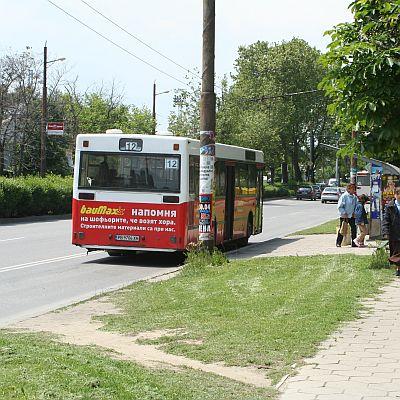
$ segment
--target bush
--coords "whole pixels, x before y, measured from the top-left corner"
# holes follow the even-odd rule
[[[378,269],[389,268],[390,264],[388,258],[388,254],[385,245],[378,243],[378,247],[374,252],[371,257],[370,268],[374,269]]]
[[[226,257],[220,250],[216,249],[210,252],[200,247],[200,243],[191,245],[188,249],[186,253],[186,260],[183,271],[183,274],[188,275],[196,275],[202,272],[208,267],[216,267],[221,266],[227,263],[228,261]]]
[[[284,197],[292,196],[294,195],[294,191],[290,189],[286,186],[281,184],[278,184],[274,185],[264,185],[264,193],[263,197],[265,198]]]
[[[35,215],[60,214],[66,214],[71,212],[72,202],[72,177],[62,177],[54,175],[49,175],[44,178],[36,176],[30,176],[14,178],[8,178],[0,177],[0,217],[19,217]]]

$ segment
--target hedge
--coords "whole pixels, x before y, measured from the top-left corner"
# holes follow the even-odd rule
[[[283,186],[264,185],[264,198],[286,197],[294,195],[294,191],[284,186]]]
[[[49,175],[44,178],[36,176],[30,176],[14,178],[10,178],[0,177],[0,217],[19,217],[37,215],[60,214],[66,214],[71,213],[72,197],[72,187],[73,177],[64,177],[53,175]]]

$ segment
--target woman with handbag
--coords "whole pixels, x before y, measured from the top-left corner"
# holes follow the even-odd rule
[[[338,202],[338,209],[340,216],[340,225],[337,237],[336,244],[337,247],[341,247],[343,239],[343,237],[347,232],[348,225],[350,225],[351,231],[351,241],[352,247],[357,247],[354,241],[357,235],[357,229],[354,216],[355,210],[357,203],[357,197],[355,196],[356,188],[355,184],[348,184],[346,190],[341,196]]]
[[[382,226],[382,234],[389,242],[389,246],[390,254],[389,261],[397,266],[396,276],[400,276],[400,187],[395,188],[395,199],[388,203],[385,209]]]

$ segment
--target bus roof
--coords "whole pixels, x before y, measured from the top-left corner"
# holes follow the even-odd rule
[[[139,139],[143,140],[143,147],[141,152],[146,153],[164,153],[168,154],[178,152],[173,149],[173,144],[180,144],[179,153],[186,151],[195,155],[199,154],[199,140],[186,137],[136,134],[96,133],[98,134],[81,134],[77,135],[76,144],[76,149],[80,151],[93,151],[122,152],[119,147],[120,139]],[[225,144],[216,143],[216,157],[237,160],[253,161],[259,163],[264,163],[263,152],[258,150]],[[87,142],[88,146],[84,146],[84,141]]]

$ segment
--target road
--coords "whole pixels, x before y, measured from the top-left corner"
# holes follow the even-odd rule
[[[179,258],[172,254],[158,253],[141,253],[132,258],[118,257],[110,257],[104,252],[94,252],[87,255],[84,250],[71,245],[71,222],[68,218],[42,221],[0,223],[0,327],[11,323],[89,298],[97,294],[114,289],[153,275],[165,273],[175,269],[179,264]],[[250,239],[253,244],[284,236],[294,231],[316,225],[336,217],[336,205],[323,205],[319,202],[284,199],[264,202],[264,232]]]

